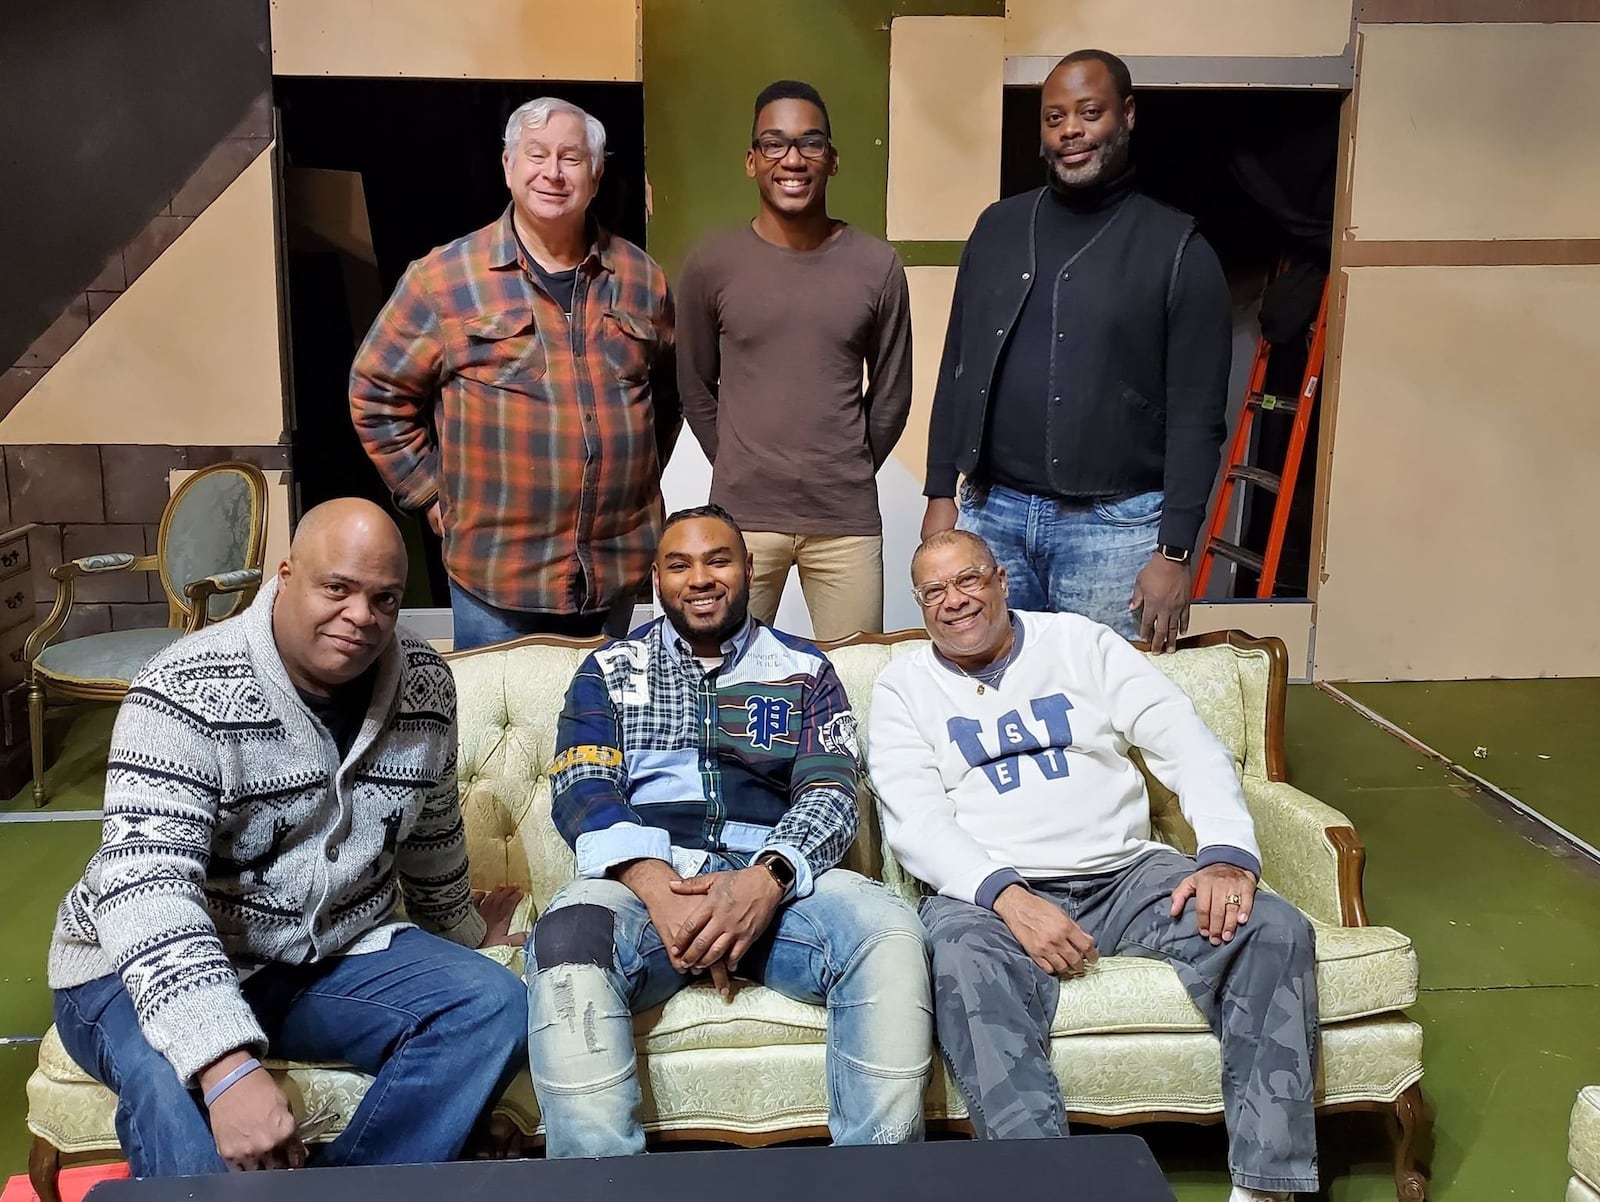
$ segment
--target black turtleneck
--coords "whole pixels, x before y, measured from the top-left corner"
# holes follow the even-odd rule
[[[980,472],[985,480],[1031,494],[1079,499],[1105,494],[1095,491],[1074,492],[1051,484],[1049,440],[1043,436],[1051,397],[1061,393],[1071,404],[1071,363],[1056,363],[1056,370],[1069,373],[1066,380],[1052,378],[1051,344],[1061,330],[1069,330],[1077,304],[1116,305],[1115,294],[1089,296],[1080,288],[1063,286],[1062,271],[1105,227],[1135,189],[1135,172],[1130,168],[1114,179],[1090,188],[1068,189],[1053,183],[1038,205],[1034,231],[1036,274],[997,371]],[[1199,306],[1200,319],[1194,332],[1182,328],[1195,308],[1183,302],[1197,281],[1210,286],[1221,273],[1214,253],[1202,238],[1191,240],[1177,274],[1166,340],[1169,378],[1185,381],[1193,371],[1215,372],[1211,361],[1218,353],[1208,304]],[[1191,352],[1207,361],[1203,369],[1185,362]],[[1115,458],[1119,449],[1109,445],[1096,454]],[[1216,289],[1204,287],[1207,301]]]

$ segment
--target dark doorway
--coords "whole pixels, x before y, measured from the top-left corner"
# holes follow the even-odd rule
[[[1195,217],[1200,231],[1218,253],[1233,292],[1235,308],[1235,382],[1229,397],[1230,429],[1243,402],[1243,385],[1259,333],[1258,316],[1267,279],[1285,262],[1318,284],[1328,271],[1337,180],[1338,125],[1345,94],[1334,90],[1198,89],[1138,90],[1133,156],[1142,191]],[[1040,186],[1045,178],[1039,155],[1039,87],[1006,88],[1003,113],[1002,195],[1012,195]],[[1306,597],[1311,556],[1310,540],[1318,423],[1313,413],[1274,593],[1276,597]],[[1299,389],[1308,347],[1298,335],[1273,346],[1265,392],[1294,395]],[[1268,411],[1255,422],[1252,462],[1275,472],[1283,463],[1292,421],[1287,416]],[[1248,488],[1235,540],[1252,549],[1266,546],[1273,495]],[[1255,574],[1219,560],[1212,574],[1211,596],[1255,596]]]
[[[332,497],[359,495],[394,508],[388,491],[360,446],[349,416],[347,386],[351,361],[378,311],[411,261],[494,220],[508,204],[500,160],[504,124],[517,107],[536,96],[556,96],[577,104],[604,123],[607,135],[606,170],[591,210],[603,225],[642,246],[645,238],[643,98],[640,84],[344,79],[281,77],[274,79],[274,98],[281,115],[294,461],[297,513]],[[397,514],[413,552],[407,607],[448,606],[448,591],[435,536],[417,518]]]

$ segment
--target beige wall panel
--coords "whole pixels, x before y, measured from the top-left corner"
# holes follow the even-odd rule
[[[271,0],[271,30],[274,74],[292,75],[463,78],[534,80],[637,80],[639,76],[639,17],[637,0],[473,0],[461,3],[441,3],[437,0]]]
[[[998,17],[901,17],[892,21],[889,97],[889,154],[886,235],[892,240],[966,240],[980,211],[999,197],[1000,143],[1004,66],[1004,21]],[[960,105],[949,102],[955,95],[962,98]]]
[[[289,473],[269,470],[265,474],[267,482],[267,526],[263,565],[263,580],[274,575],[279,564],[287,557],[291,535]],[[173,470],[169,474],[169,494],[174,493],[184,480],[195,473],[191,470]]]
[[[1600,23],[1584,24],[1383,25],[1363,27],[1359,114],[1353,174],[1352,233],[1359,240],[1590,238],[1600,236],[1600,156],[1594,148],[1600,121]],[[1529,101],[1528,81],[1537,81],[1537,102]]]
[[[1290,680],[1309,680],[1311,641],[1315,606],[1309,601],[1264,601],[1242,600],[1223,602],[1196,602],[1191,608],[1189,635],[1236,629],[1257,638],[1277,637],[1285,643]]]
[[[1319,57],[1341,55],[1350,41],[1352,0],[1148,0],[1006,0],[1005,53],[1010,56],[1058,56],[1083,47],[1100,47],[1124,56],[1296,56]]]
[[[1600,589],[1600,562],[1587,553],[1600,494],[1593,450],[1600,445],[1600,412],[1586,383],[1600,377],[1600,344],[1592,329],[1600,304],[1600,266],[1501,267],[1352,268],[1349,277],[1340,395],[1328,503],[1324,582],[1319,593],[1314,668],[1318,680],[1428,679],[1600,675],[1600,635],[1589,601]]]
[[[86,443],[249,446],[277,443],[284,427],[271,151],[264,151],[123,294],[0,423],[0,442],[29,444]]]
[[[957,268],[942,266],[906,268],[912,320],[913,370],[913,405],[905,430],[892,454],[914,477],[920,486],[925,477],[929,422],[932,402],[952,300]]]

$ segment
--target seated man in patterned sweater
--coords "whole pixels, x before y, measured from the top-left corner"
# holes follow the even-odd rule
[[[528,948],[531,1066],[552,1157],[623,1155],[644,1149],[631,1015],[662,1004],[697,974],[707,973],[727,998],[732,975],[751,979],[794,999],[827,1006],[830,1130],[836,1143],[899,1142],[921,1138],[923,1093],[931,1058],[931,1005],[924,938],[915,914],[876,883],[837,867],[857,828],[855,721],[832,665],[815,647],[748,618],[752,563],[739,528],[722,508],[710,505],[668,517],[652,571],[666,617],[588,656],[570,687],[558,730],[553,812],[557,827],[576,852],[579,878],[561,890],[539,920]]]
[[[303,1165],[308,1157],[288,1102],[259,1057],[345,1062],[377,1077],[342,1134],[309,1158],[316,1165],[444,1161],[457,1156],[475,1122],[517,1068],[525,1035],[525,992],[515,976],[471,948],[522,940],[507,933],[516,890],[495,890],[475,908],[469,890],[463,826],[456,791],[456,700],[452,674],[424,641],[395,627],[407,566],[402,537],[386,514],[368,502],[346,499],[313,508],[301,521],[289,555],[244,614],[177,642],[139,672],[119,712],[110,748],[102,844],[61,906],[48,960],[58,1034],[75,1061],[118,1094],[116,1129],[134,1176],[149,1177]]]

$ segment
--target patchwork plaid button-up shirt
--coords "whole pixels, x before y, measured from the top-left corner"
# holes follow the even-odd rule
[[[495,607],[526,612],[595,613],[629,601],[647,575],[662,521],[660,471],[680,428],[673,350],[673,307],[663,270],[638,247],[601,229],[576,276],[571,320],[544,289],[526,261],[508,210],[499,220],[412,263],[356,356],[349,384],[353,419],[363,445],[402,508],[422,509],[438,497],[445,529],[444,562],[452,579]]]
[[[708,673],[664,617],[588,656],[573,679],[559,720],[552,776],[552,816],[559,832],[575,849],[579,876],[598,877],[614,866],[638,858],[662,858],[686,878],[704,870],[712,857],[742,865],[764,850],[782,854],[797,870],[791,896],[807,897],[817,876],[838,864],[855,838],[858,823],[856,722],[833,665],[812,644],[752,621],[723,646],[724,664]]]

